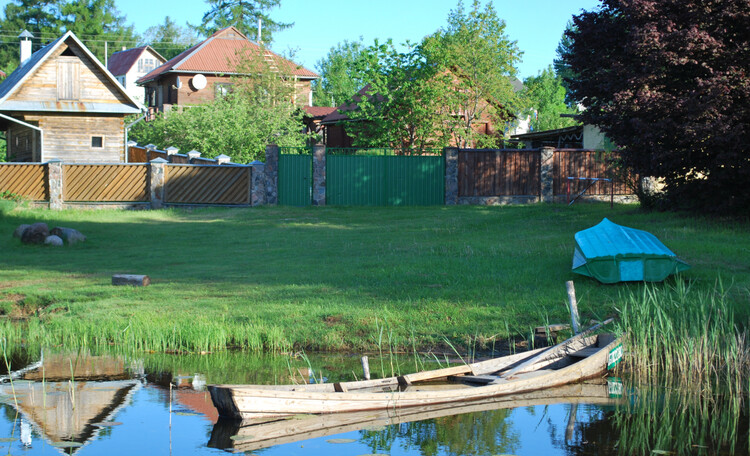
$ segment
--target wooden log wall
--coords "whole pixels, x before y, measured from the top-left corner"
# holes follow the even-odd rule
[[[541,156],[538,150],[528,150],[507,149],[503,150],[460,150],[458,156],[458,184],[460,197],[515,196],[540,195],[541,190],[540,177]]]
[[[166,165],[165,176],[165,203],[243,205],[250,204],[249,193],[252,168],[248,166],[234,166],[174,165]]]
[[[148,165],[63,165],[63,200],[73,202],[149,202],[148,181]]]
[[[613,167],[612,160],[618,157],[614,155],[608,155],[603,151],[571,149],[559,149],[554,152],[553,159],[553,189],[554,195],[563,195],[567,194],[568,177],[607,178],[613,178]],[[586,195],[609,195],[612,191],[610,182],[597,182],[586,191]],[[633,193],[624,182],[616,180],[614,186],[614,195],[628,195]],[[570,184],[571,193],[576,194],[584,190],[590,182],[578,180],[573,180]]]
[[[47,166],[40,164],[0,164],[0,192],[6,191],[34,201],[44,201],[49,200],[49,195],[47,171]]]

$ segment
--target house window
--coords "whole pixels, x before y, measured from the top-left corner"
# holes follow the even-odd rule
[[[92,136],[91,139],[91,147],[94,148],[103,148],[103,137],[101,136]]]
[[[58,100],[75,101],[79,100],[80,96],[80,61],[76,58],[59,57],[57,64],[57,96]]]
[[[231,83],[216,83],[214,84],[215,94],[216,98],[224,97],[232,91],[233,84]]]
[[[124,89],[126,86],[126,81],[125,76],[117,76],[116,78],[120,83],[123,87]]]
[[[138,72],[143,73],[147,73],[151,71],[155,68],[156,64],[156,60],[152,58],[143,58],[138,60]]]

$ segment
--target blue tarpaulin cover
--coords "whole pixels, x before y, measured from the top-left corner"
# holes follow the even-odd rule
[[[618,225],[605,218],[594,227],[575,233],[575,248],[572,268],[573,272],[595,278],[603,283],[615,283],[625,281],[663,281],[668,275],[689,269],[689,265],[680,259],[652,234],[644,231]]]

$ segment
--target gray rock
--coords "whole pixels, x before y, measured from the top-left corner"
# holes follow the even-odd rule
[[[68,244],[71,245],[75,244],[79,242],[84,242],[87,238],[83,234],[76,230],[71,228],[59,227],[54,227],[50,232],[50,234],[55,235],[59,237]]]
[[[49,234],[49,229],[46,223],[34,223],[24,230],[21,237],[21,241],[26,244],[43,244],[45,240]]]
[[[50,235],[45,238],[44,243],[46,245],[59,246],[63,246],[63,241],[59,236],[55,235]]]
[[[17,227],[13,234],[13,237],[20,239],[22,238],[23,232],[31,225],[27,224],[22,224]]]

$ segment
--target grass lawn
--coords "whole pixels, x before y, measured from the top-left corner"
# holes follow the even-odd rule
[[[570,272],[575,233],[608,217],[616,223],[650,231],[693,268],[683,275],[697,289],[712,290],[720,279],[745,322],[750,300],[750,231],[747,223],[710,220],[679,214],[641,212],[637,206],[617,206],[611,210],[607,204],[539,205],[505,207],[355,208],[350,207],[221,209],[142,211],[54,211],[19,208],[4,204],[0,206],[0,329],[10,344],[79,345],[109,345],[148,350],[215,350],[233,346],[256,350],[367,350],[381,345],[427,348],[446,343],[489,346],[504,339],[526,339],[535,325],[568,321],[564,281],[575,280],[582,319],[611,317],[626,294],[641,289],[642,284],[605,285]],[[19,224],[38,221],[77,229],[89,237],[86,243],[61,248],[23,245],[10,235]],[[111,276],[116,273],[148,274],[153,285],[140,288],[111,286]]]

